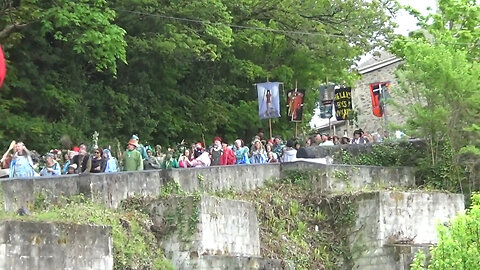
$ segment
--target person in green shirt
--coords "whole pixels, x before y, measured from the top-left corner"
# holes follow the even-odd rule
[[[141,153],[137,150],[136,149],[138,145],[136,141],[131,139],[128,143],[127,148],[123,155],[123,170],[126,171],[142,171],[143,169],[143,161]]]
[[[174,158],[172,153],[171,152],[167,152],[166,156],[164,160],[161,165],[162,170],[163,169],[174,168],[179,168],[179,164],[177,160],[177,159]]]

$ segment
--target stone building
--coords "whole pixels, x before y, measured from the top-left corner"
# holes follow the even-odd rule
[[[383,136],[392,135],[388,133],[390,124],[401,124],[405,122],[405,117],[401,115],[397,108],[387,103],[384,112],[383,117],[378,117],[373,114],[372,106],[371,87],[377,88],[384,85],[386,86],[390,97],[398,103],[402,104],[401,97],[394,91],[397,84],[394,72],[398,66],[402,63],[400,59],[390,53],[382,52],[377,56],[373,56],[358,67],[358,71],[361,76],[361,80],[356,83],[352,90],[352,98],[353,108],[357,115],[357,121],[354,123],[357,128],[361,128],[365,131],[370,133],[377,132]],[[354,127],[349,127],[349,134],[352,134],[351,129]]]
[[[360,128],[369,133],[378,132],[382,137],[394,135],[392,125],[398,125],[405,123],[405,116],[401,115],[399,109],[387,102],[385,106],[381,117],[374,115],[372,101],[372,96],[370,88],[373,87],[373,90],[379,91],[383,85],[388,93],[388,97],[392,99],[398,104],[407,104],[406,100],[400,96],[396,90],[398,86],[395,76],[395,71],[402,62],[402,60],[387,52],[380,52],[379,54],[372,57],[358,66],[357,70],[361,77],[352,88],[352,105],[353,109],[356,114],[356,119],[347,121],[336,121],[334,117],[331,122],[317,127],[317,131],[323,133],[329,133],[333,135],[341,136],[346,135],[352,137],[355,130]]]

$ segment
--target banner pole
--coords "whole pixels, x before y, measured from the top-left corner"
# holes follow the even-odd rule
[[[269,120],[269,126],[270,138],[273,138],[272,129],[272,121],[270,117]]]
[[[330,116],[329,119],[329,136],[333,135],[331,133],[331,117],[333,116]],[[326,85],[328,89],[328,75],[326,78]],[[333,101],[332,102],[333,104]]]
[[[298,122],[295,122],[295,138],[298,138]]]

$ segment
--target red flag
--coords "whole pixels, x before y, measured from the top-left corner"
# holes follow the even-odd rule
[[[4,55],[2,49],[0,45],[0,89],[2,85],[5,77],[6,75],[6,68]]]
[[[386,89],[389,85],[391,83],[385,82],[381,83],[376,83],[370,84],[370,91],[372,103],[372,111],[375,116],[379,117],[383,117],[384,113],[384,105],[382,100],[387,93],[385,93]]]

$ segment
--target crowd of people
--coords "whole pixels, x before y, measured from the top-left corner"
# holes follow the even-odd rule
[[[237,139],[231,144],[225,139],[218,137],[213,138],[212,145],[206,147],[202,141],[188,146],[183,142],[175,148],[168,148],[164,153],[161,146],[157,144],[154,149],[149,145],[144,146],[139,141],[138,136],[133,135],[126,145],[125,151],[119,154],[117,160],[109,148],[93,147],[90,152],[87,145],[83,143],[67,151],[52,150],[43,157],[43,167],[34,154],[25,147],[24,143],[13,141],[1,160],[2,169],[9,169],[9,178],[28,178],[36,176],[53,176],[66,174],[111,173],[122,171],[135,171],[156,169],[183,168],[245,164],[258,164],[295,161],[299,147],[322,146],[345,144],[358,144],[382,141],[377,134],[367,135],[361,129],[355,130],[353,138],[332,136],[325,134],[316,134],[303,142],[297,139],[290,139],[285,143],[279,135],[267,140],[263,137],[263,132],[260,128],[257,134],[247,146],[242,139]]]

